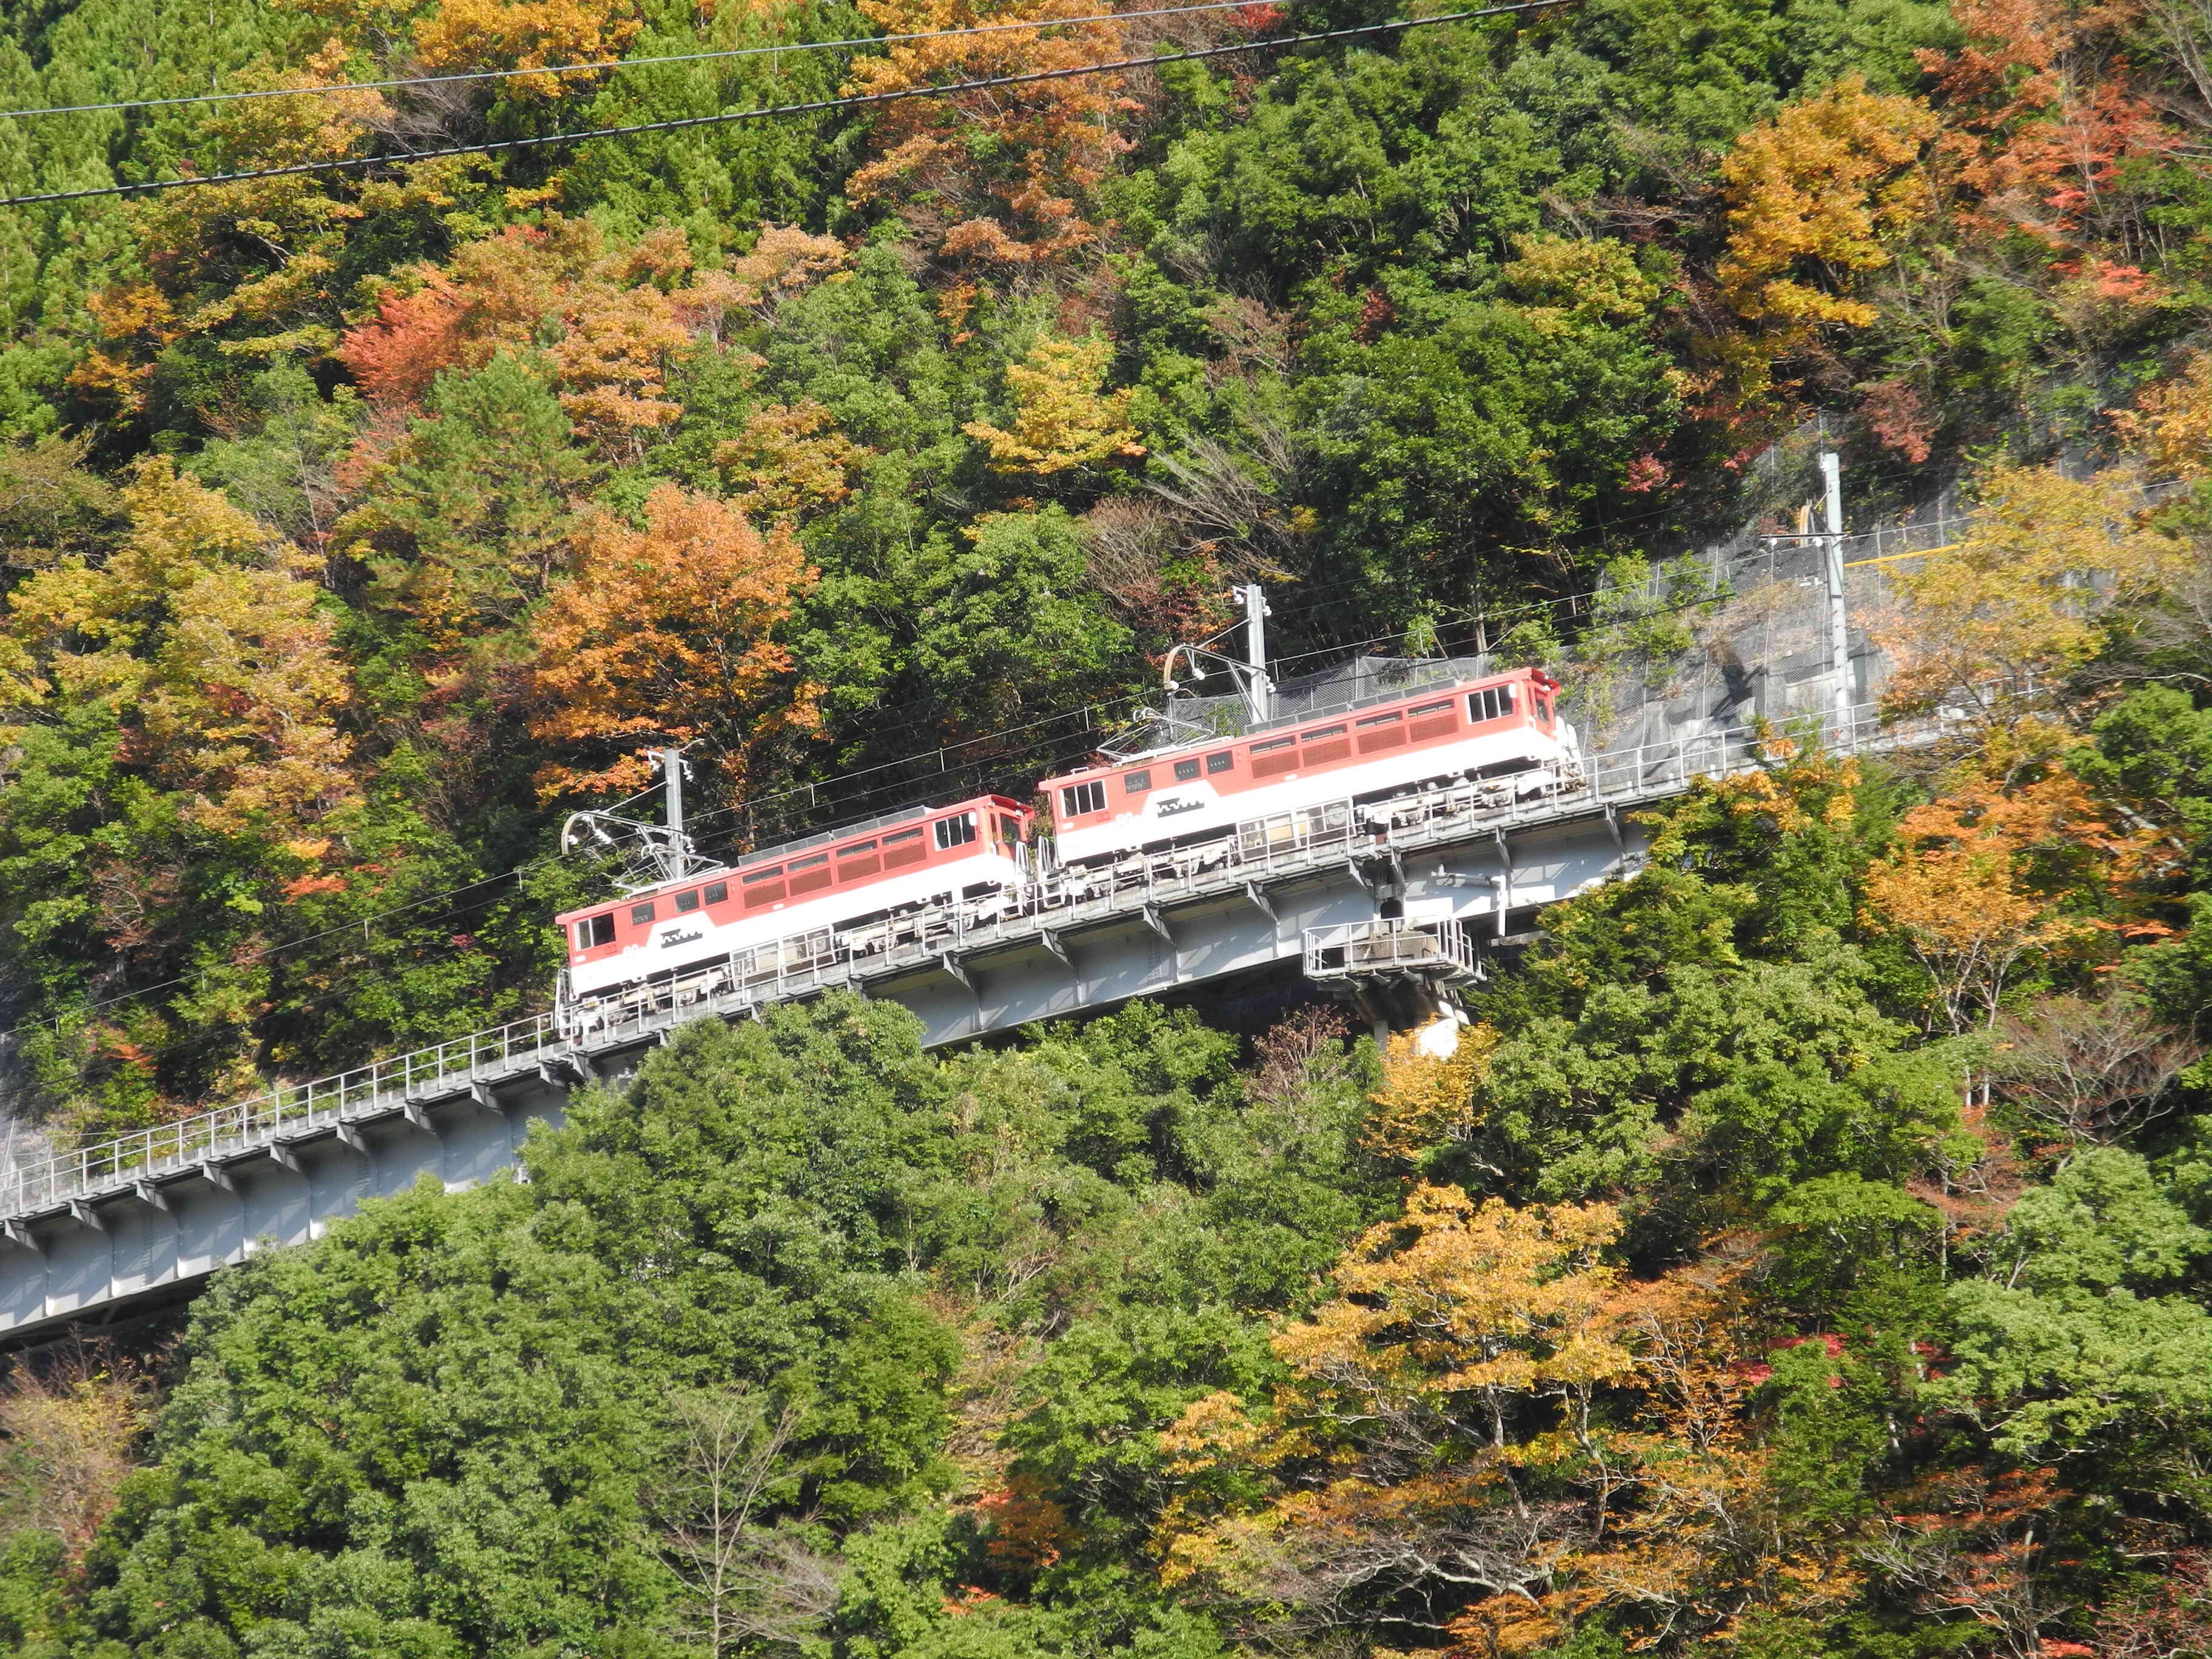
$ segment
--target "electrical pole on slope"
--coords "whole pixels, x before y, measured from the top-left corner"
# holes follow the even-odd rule
[[[1833,714],[1830,743],[1832,747],[1847,740],[1850,712],[1853,707],[1844,559],[1844,533],[1839,457],[1835,452],[1824,447],[1819,460],[1824,484],[1824,540],[1826,559],[1829,636]]]
[[[1273,686],[1267,672],[1265,621],[1268,610],[1261,586],[1255,581],[1232,590],[1243,604],[1246,630],[1247,662],[1252,671],[1247,686],[1247,696],[1254,722],[1263,722],[1271,717]]]

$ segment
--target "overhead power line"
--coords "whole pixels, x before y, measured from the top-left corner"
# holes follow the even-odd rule
[[[62,106],[48,106],[0,111],[0,118],[127,112],[145,109],[504,80],[541,76],[581,74],[764,56],[780,57],[821,51],[871,46],[1024,30],[1031,31],[1229,9],[1247,9],[1256,4],[1296,4],[1300,0],[1201,0],[1196,3],[1144,9],[969,26],[938,30],[715,50],[646,58],[609,59],[541,67],[454,72],[297,88],[275,88]]]
[[[1229,55],[1399,33],[1412,29],[1556,8],[1577,0],[1520,0],[1516,3],[1170,52],[1150,54],[1045,70],[1033,70],[941,84],[757,107],[748,110],[404,152],[66,191],[0,197],[0,207],[20,206],[277,178],[328,173],[471,155],[498,154],[597,140],[873,106],[1177,63],[1200,61]]]

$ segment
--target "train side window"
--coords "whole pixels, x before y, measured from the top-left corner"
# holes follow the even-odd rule
[[[1468,694],[1468,716],[1471,721],[1480,723],[1506,718],[1512,714],[1514,708],[1513,686],[1508,684],[1485,688]]]
[[[696,889],[678,895],[674,902],[675,911],[679,914],[688,914],[696,910],[700,905],[700,895]]]
[[[708,884],[703,890],[703,901],[710,906],[726,902],[729,896],[728,888],[726,882],[719,882]]]
[[[654,921],[656,914],[654,903],[649,902],[632,906],[630,912],[630,921],[633,925],[647,925]]]
[[[1130,795],[1147,792],[1152,787],[1151,773],[1149,769],[1127,774],[1125,779],[1125,792]]]
[[[616,927],[614,913],[607,912],[582,920],[576,924],[577,944],[580,948],[589,949],[614,943]]]
[[[934,827],[936,845],[941,851],[972,842],[976,839],[975,815],[970,812],[937,821]]]
[[[1060,791],[1062,817],[1069,818],[1103,810],[1106,805],[1105,789],[1103,781],[1093,781],[1065,787]]]
[[[1235,750],[1223,750],[1207,757],[1206,762],[1206,770],[1210,775],[1233,770],[1235,764]]]
[[[1177,781],[1194,780],[1199,777],[1200,770],[1200,762],[1194,758],[1187,760],[1178,761],[1174,763],[1174,775]]]
[[[1009,815],[1000,814],[996,817],[997,836],[1000,841],[1009,845],[1018,843],[1020,839],[1020,826],[1018,819]]]

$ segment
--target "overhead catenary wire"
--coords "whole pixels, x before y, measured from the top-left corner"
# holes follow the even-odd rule
[[[1017,31],[1036,31],[1263,6],[1305,4],[1309,0],[1197,0],[1194,3],[1133,10],[975,25],[934,30],[718,49],[643,58],[608,59],[530,68],[459,71],[294,88],[270,88],[68,106],[0,110],[0,119],[92,113],[128,112],[139,110],[498,81],[538,76],[620,71],[644,68],[757,57],[783,58],[814,52],[891,45]]]
[[[465,155],[504,154],[599,140],[865,107],[1185,62],[1404,32],[1413,29],[1577,4],[1577,0],[1517,0],[1511,3],[1340,28],[961,81],[640,123],[407,151],[107,185],[0,197],[0,207],[12,207],[352,171]]]

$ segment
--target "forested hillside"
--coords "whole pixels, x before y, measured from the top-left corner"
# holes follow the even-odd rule
[[[1730,1655],[1749,1658],[2212,1655],[2212,12],[2189,0],[1596,0],[1304,46],[1269,42],[1416,15],[1341,0],[1103,16],[1082,0],[7,0],[0,37],[0,194],[277,171],[167,191],[0,205],[0,1061],[9,1133],[70,1145],[544,1006],[560,956],[550,914],[606,890],[607,871],[554,854],[562,817],[648,787],[647,748],[690,744],[702,839],[718,854],[1072,763],[1256,580],[1286,668],[1361,646],[1565,663],[1595,613],[1582,595],[1796,502],[1762,455],[1816,416],[1843,453],[1854,529],[1940,500],[1975,509],[1961,540],[1893,568],[1891,712],[1948,711],[1945,744],[1863,764],[1775,731],[1766,768],[1658,813],[1644,873],[1559,905],[1476,991],[1454,1057],[1383,1049],[1318,1004],[1247,1031],[1143,1005],[987,1051],[924,1054],[909,1015],[841,998],[687,1035],[530,1144],[524,1180],[410,1195],[218,1276],[185,1329],[47,1353],[0,1382],[0,1641],[40,1659],[737,1654],[776,1659]],[[837,99],[1223,47],[1234,52],[867,105]],[[790,104],[832,107],[568,143],[483,147]]]

